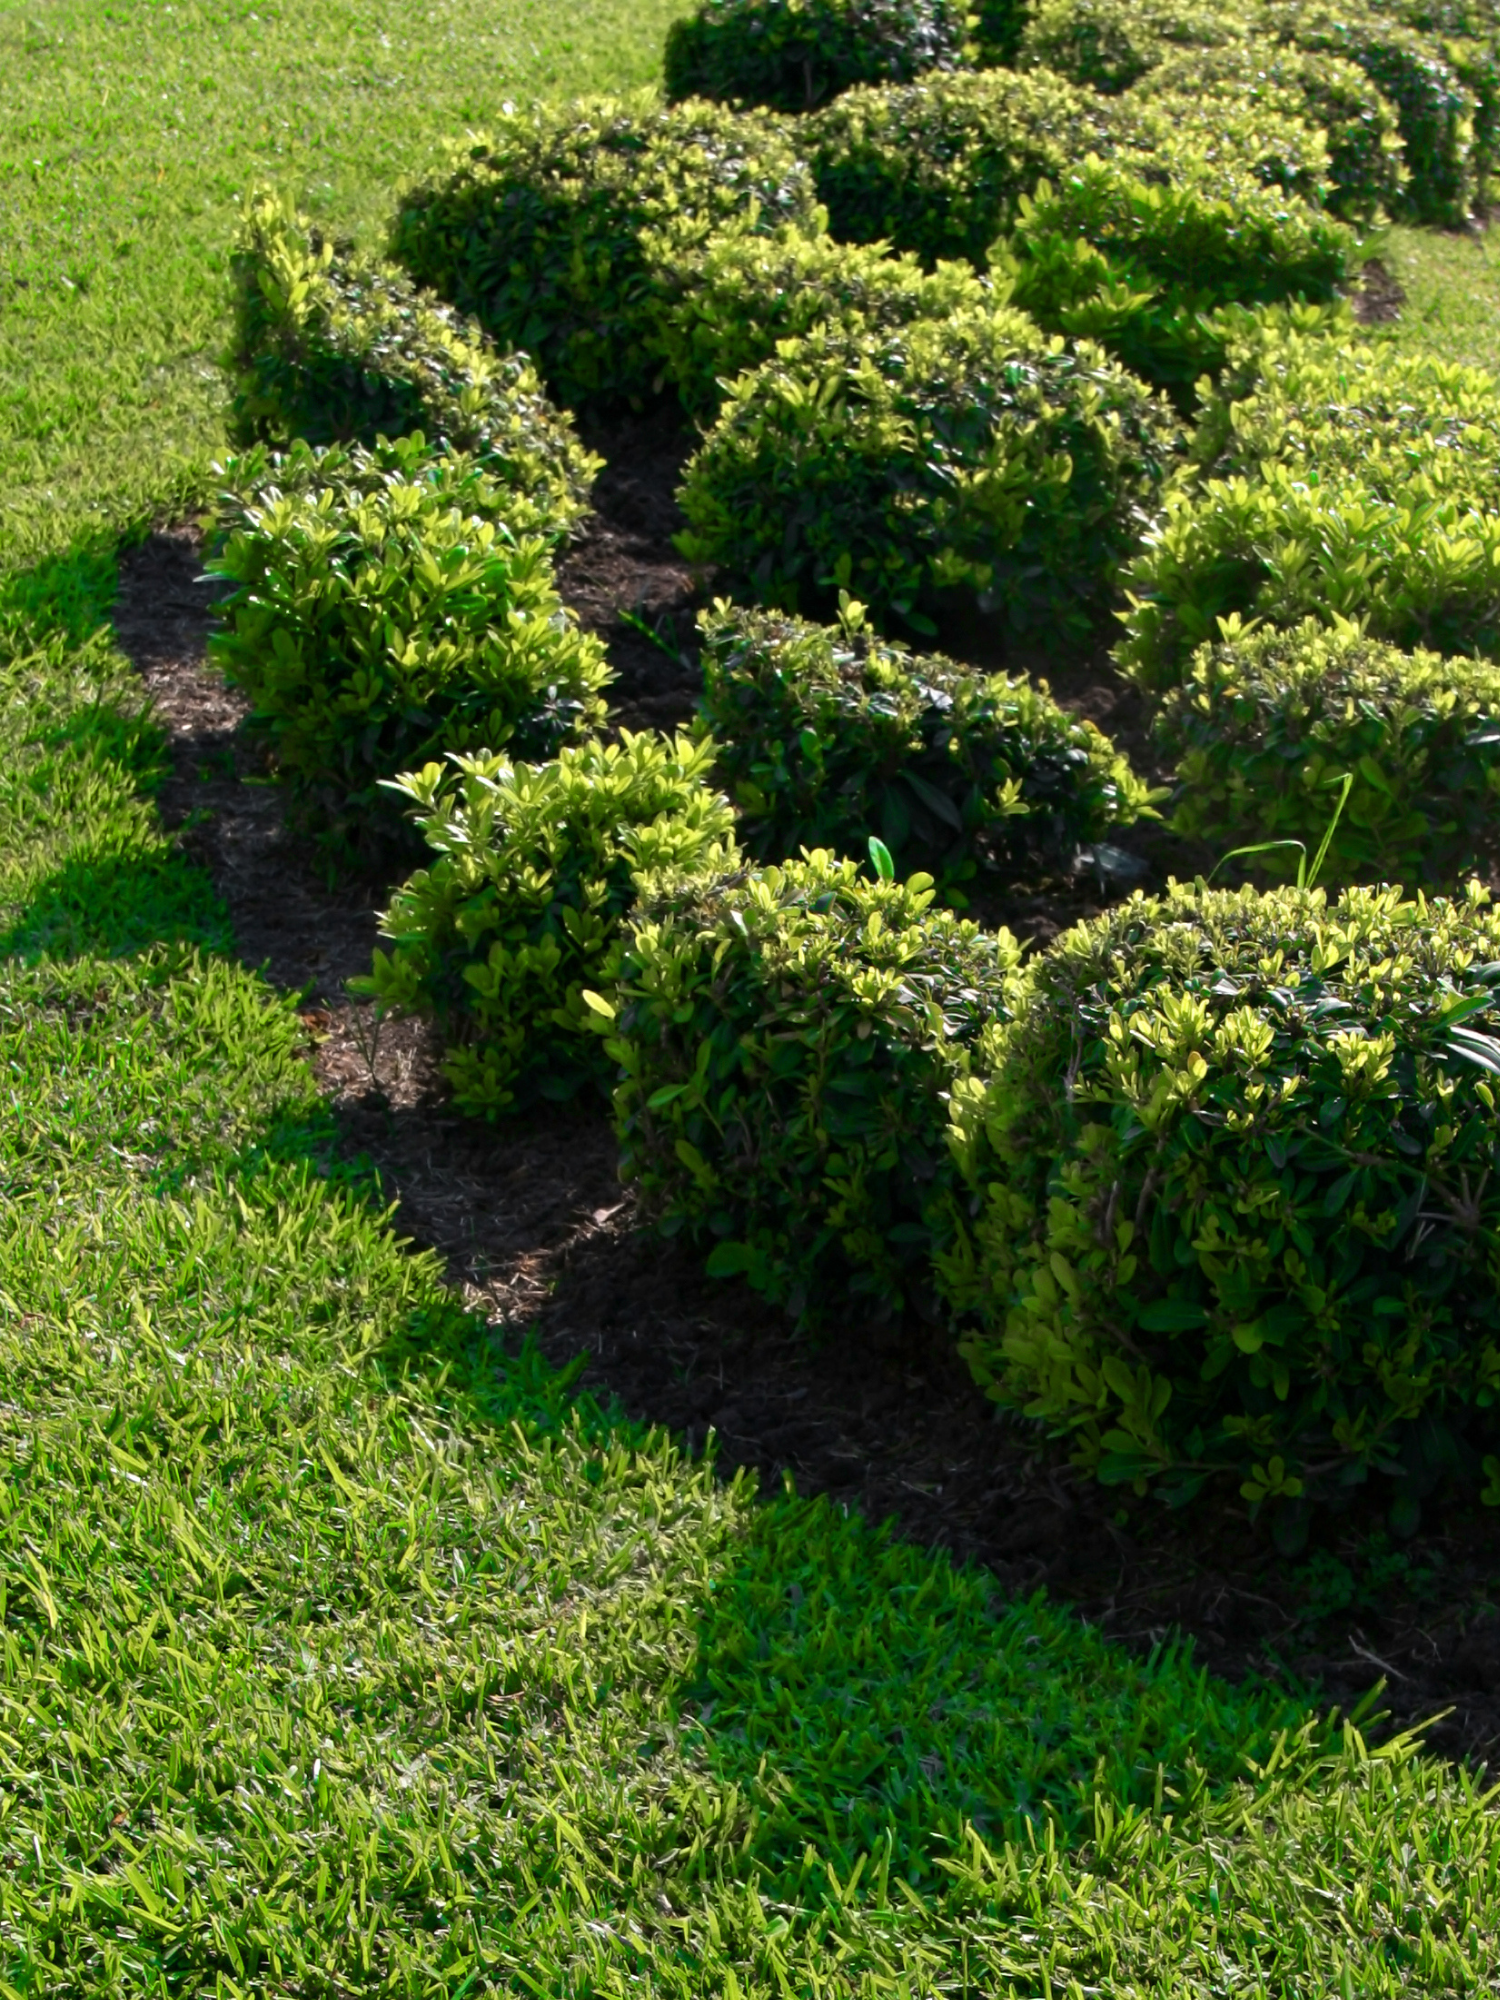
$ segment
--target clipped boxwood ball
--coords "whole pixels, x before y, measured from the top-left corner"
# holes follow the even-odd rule
[[[855,84],[906,83],[928,70],[960,67],[965,55],[967,11],[963,0],[704,0],[695,13],[674,23],[668,33],[664,63],[666,95],[672,102],[695,96],[746,106],[765,106],[784,112],[805,112]]]
[[[1252,1503],[1324,1500],[1375,1478],[1392,1481],[1401,1516],[1447,1478],[1469,1493],[1500,1428],[1500,917],[1477,884],[1456,901],[1403,901],[1398,889],[1350,889],[1334,904],[1321,892],[1177,889],[1157,900],[1137,898],[1065,935],[1028,967],[953,1093],[954,1145],[968,1193],[939,1272],[950,1306],[971,1318],[966,1355],[994,1399],[1040,1420],[1103,1479],[1186,1499],[1211,1479],[1231,1483]]]

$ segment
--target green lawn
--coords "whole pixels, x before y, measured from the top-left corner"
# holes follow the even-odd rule
[[[1401,317],[1379,336],[1402,347],[1435,349],[1455,361],[1500,370],[1500,236],[1492,232],[1476,236],[1403,228],[1391,229],[1380,253],[1408,295]]]
[[[426,1259],[393,1239],[375,1186],[341,1165],[287,1005],[233,960],[223,910],[161,832],[150,800],[163,749],[106,628],[114,559],[89,550],[109,531],[195,490],[217,442],[224,257],[237,193],[267,171],[339,223],[369,226],[434,136],[514,92],[648,77],[672,6],[621,0],[282,10],[75,4],[4,14],[6,229],[0,659],[0,1623],[0,1994],[295,1996],[869,1996],[1370,1996],[1500,1992],[1500,1821],[1464,1776],[1403,1742],[1375,1751],[1286,1692],[1215,1684],[1177,1648],[1138,1661],[1054,1606],[1002,1602],[988,1577],[903,1545],[829,1503],[757,1494],[580,1398],[529,1349],[465,1316]]]

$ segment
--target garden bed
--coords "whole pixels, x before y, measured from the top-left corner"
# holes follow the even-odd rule
[[[1485,1759],[1500,1740],[1500,1618],[1474,1619],[1500,1576],[1500,1522],[1478,1510],[1434,1523],[1400,1546],[1355,1516],[1287,1562],[1237,1507],[1199,1500],[1190,1523],[1078,1479],[1026,1429],[997,1418],[946,1341],[911,1319],[865,1345],[809,1346],[739,1280],[706,1280],[696,1260],[643,1234],[615,1177],[616,1141],[603,1112],[546,1113],[489,1128],[458,1116],[445,1101],[429,1031],[417,1022],[386,1022],[376,1037],[370,1009],[349,1004],[343,983],[368,967],[382,887],[330,890],[283,831],[279,799],[236,727],[244,710],[203,663],[210,603],[194,537],[159,532],[124,559],[117,627],[172,738],[172,768],[160,805],[228,904],[243,958],[302,999],[312,1057],[351,1153],[369,1156],[398,1202],[401,1228],[441,1252],[465,1296],[521,1335],[533,1325],[550,1360],[584,1359],[583,1382],[702,1449],[712,1430],[720,1467],[753,1466],[770,1487],[789,1473],[803,1492],[827,1492],[876,1519],[893,1516],[906,1536],[987,1564],[1014,1595],[1045,1587],[1121,1638],[1148,1647],[1177,1627],[1190,1634],[1204,1663],[1229,1676],[1289,1672],[1346,1706],[1384,1674],[1392,1716],[1403,1724],[1451,1711],[1431,1732],[1436,1748]],[[672,546],[675,483],[689,440],[658,415],[632,419],[586,440],[607,458],[588,531],[561,566],[565,597],[609,646],[616,717],[628,726],[670,726],[692,713],[694,581]],[[1064,703],[1093,719],[1150,771],[1138,699],[1100,651],[1066,667],[1006,659],[1049,674]],[[1117,885],[1091,875],[982,913],[1040,941],[1102,906]],[[1201,856],[1149,831],[1130,845],[1148,880],[1201,867]],[[991,665],[983,630],[954,617],[939,638],[957,657]]]

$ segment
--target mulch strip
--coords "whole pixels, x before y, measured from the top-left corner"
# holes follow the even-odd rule
[[[532,1328],[552,1361],[585,1357],[584,1384],[635,1418],[667,1426],[700,1451],[713,1439],[719,1468],[752,1467],[771,1491],[789,1474],[803,1493],[826,1493],[916,1541],[986,1565],[1011,1595],[1044,1588],[1129,1645],[1149,1647],[1182,1630],[1210,1668],[1229,1677],[1290,1674],[1346,1708],[1384,1675],[1392,1721],[1404,1725],[1448,1711],[1429,1737],[1444,1753],[1486,1759],[1500,1741],[1500,1520],[1478,1509],[1426,1521],[1417,1537],[1397,1545],[1374,1522],[1348,1517],[1290,1563],[1236,1503],[1206,1502],[1182,1517],[1082,1480],[1028,1427],[995,1413],[948,1344],[923,1325],[851,1326],[821,1348],[808,1345],[739,1281],[709,1281],[691,1256],[637,1227],[634,1199],[618,1182],[609,1119],[599,1107],[486,1126],[459,1117],[445,1100],[434,1039],[421,1022],[384,1022],[347,998],[345,980],[368,967],[382,885],[330,888],[284,828],[278,795],[241,727],[244,710],[205,663],[213,594],[198,580],[202,548],[192,530],[159,531],[122,557],[117,629],[171,738],[171,774],[161,794],[162,813],[229,905],[242,959],[299,999],[312,1061],[350,1154],[367,1156],[398,1205],[398,1228],[438,1252],[470,1303],[520,1336]],[[591,437],[610,462],[596,489],[597,516],[560,566],[563,591],[584,623],[604,636],[616,671],[615,714],[629,727],[671,727],[692,715],[694,579],[672,547],[675,485],[690,439],[657,411]],[[1138,700],[1100,655],[1065,670],[1035,660],[1061,698],[1093,717],[1150,769]],[[984,911],[1041,940],[1104,902],[1113,885],[1085,876],[1070,888]],[[1151,880],[1195,871],[1195,857],[1148,833],[1134,847]],[[989,641],[957,621],[941,635],[946,649],[989,666]]]

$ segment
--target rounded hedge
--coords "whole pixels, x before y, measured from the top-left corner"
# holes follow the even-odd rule
[[[405,190],[391,231],[391,252],[418,280],[477,317],[494,338],[532,353],[553,392],[567,405],[639,399],[654,388],[659,366],[653,343],[663,271],[644,241],[654,231],[668,280],[673,262],[727,229],[770,234],[791,224],[815,228],[820,222],[811,176],[782,120],[765,113],[740,114],[700,100],[669,108],[645,95],[633,100],[595,99],[509,112],[491,131],[449,146],[439,171]]]
[[[1379,881],[1447,888],[1493,849],[1500,792],[1500,667],[1485,661],[1400,651],[1343,622],[1331,630],[1311,619],[1290,630],[1249,631],[1196,651],[1183,684],[1164,698],[1154,722],[1156,740],[1178,772],[1174,831],[1228,849],[1271,841],[1294,842],[1309,861],[1328,840],[1319,879],[1328,884]],[[1297,846],[1285,845],[1250,857],[1240,864],[1279,880],[1297,879],[1300,862]],[[1346,776],[1351,783],[1341,811],[1337,810]]]
[[[607,1092],[611,1071],[584,994],[611,981],[623,924],[644,882],[661,879],[672,885],[699,869],[721,872],[735,864],[732,809],[711,785],[713,748],[710,743],[623,731],[618,742],[587,741],[538,766],[512,762],[498,754],[459,755],[404,775],[389,788],[408,803],[435,858],[398,889],[379,923],[391,950],[376,950],[371,975],[352,984],[386,1009],[434,1016],[448,1043],[442,1068],[461,1111],[491,1119],[540,1100],[564,1100],[588,1086]]]
[[[380,862],[390,844],[410,846],[403,820],[379,785],[405,768],[455,750],[508,745],[522,754],[544,755],[602,718],[608,673],[601,641],[580,631],[556,595],[549,518],[537,505],[497,484],[474,459],[431,452],[420,433],[372,449],[298,446],[282,458],[260,451],[220,467],[227,486],[220,507],[221,542],[207,571],[231,585],[209,653],[253,704],[252,725],[268,740],[276,769],[291,792],[293,814],[335,859]]]
[[[965,0],[702,0],[696,11],[669,27],[663,67],[667,97],[674,102],[695,96],[743,106],[764,106],[785,112],[806,112],[855,84],[907,83],[928,70],[958,68],[965,59],[967,24]]]
[[[689,465],[680,496],[688,527],[678,544],[692,561],[721,565],[745,589],[784,609],[812,609],[844,587],[884,617],[899,616],[923,629],[932,593],[949,586],[970,590],[1018,630],[1053,621],[1082,628],[1148,521],[1180,438],[1171,408],[1089,342],[1071,346],[1045,336],[1021,313],[997,310],[863,338],[822,328],[737,382],[717,424]]]
[[[848,1326],[852,1302],[863,1322],[897,1314],[908,1301],[930,1308],[930,1217],[952,1206],[954,1171],[946,1139],[947,1095],[1020,956],[1014,940],[933,908],[929,880],[871,881],[854,864],[815,850],[796,862],[645,895],[625,946],[614,994],[593,1003],[608,1017],[609,1049],[623,1069],[615,1102],[623,1177],[639,1187],[645,1212],[666,1235],[682,1234],[707,1253],[710,1274],[740,1275],[807,1325]]]
[[[781,861],[810,846],[860,858],[872,833],[883,839],[901,876],[918,867],[935,875],[945,898],[962,902],[959,886],[976,878],[1033,880],[1066,872],[1080,848],[1141,817],[1151,796],[1126,759],[1094,725],[1057,706],[1044,682],[973,671],[937,655],[918,655],[869,631],[860,606],[847,603],[838,627],[821,627],[774,613],[738,610],[722,601],[699,618],[703,639],[704,713],[717,744],[717,770],[739,809],[741,842],[759,860]]]
[[[1500,1426],[1500,920],[1477,885],[1455,902],[1402,901],[1398,889],[1352,889],[1331,905],[1321,893],[1178,890],[1159,900],[1136,899],[1062,937],[1024,972],[953,1093],[954,1146],[969,1196],[938,1269],[949,1305],[974,1319],[965,1352],[993,1398],[1041,1420],[1102,1478],[1187,1499],[1211,1479],[1235,1480],[1252,1504],[1335,1499],[1377,1474],[1391,1479],[1401,1518],[1447,1477],[1467,1490]]]
[[[1217,6],[1173,4],[1173,0],[1036,0],[1019,39],[1017,61],[1025,68],[1042,68],[1102,93],[1115,94],[1128,89],[1176,47],[1211,50],[1242,40],[1248,30],[1244,15]]]

